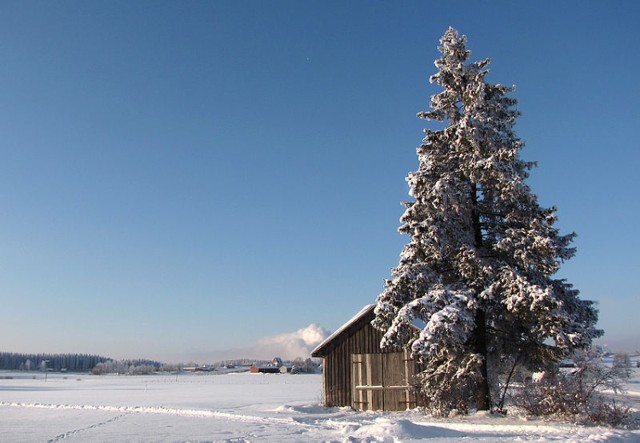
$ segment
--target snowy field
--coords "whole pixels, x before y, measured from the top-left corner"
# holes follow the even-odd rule
[[[640,431],[617,430],[511,417],[481,416],[476,415],[448,420],[433,419],[412,411],[400,413],[373,413],[355,412],[345,408],[324,408],[319,405],[321,398],[321,375],[211,374],[194,374],[142,376],[103,376],[49,373],[45,382],[43,373],[0,372],[0,438],[2,442],[207,442],[215,441],[230,442],[260,441],[279,442],[307,441],[356,442],[398,442],[427,441],[432,443],[466,441],[477,442],[640,442]],[[636,376],[629,385],[628,398],[634,399],[638,407],[640,400],[640,374],[636,371]]]

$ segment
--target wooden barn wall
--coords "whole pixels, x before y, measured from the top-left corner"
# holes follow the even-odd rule
[[[364,326],[356,325],[350,330],[345,332],[345,338],[338,343],[324,358],[323,384],[324,388],[324,403],[328,406],[351,406],[352,402],[351,394],[352,384],[351,354],[371,354],[382,353],[379,346],[383,333],[373,328],[369,323],[371,319],[365,322]]]

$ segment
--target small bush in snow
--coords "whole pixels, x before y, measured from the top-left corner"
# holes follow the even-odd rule
[[[595,424],[616,427],[638,427],[630,407],[614,400],[606,401],[600,395],[587,405],[585,421]]]
[[[554,416],[572,419],[579,422],[618,427],[632,427],[634,420],[629,407],[605,396],[602,391],[610,390],[618,394],[622,389],[622,382],[626,375],[623,367],[614,365],[610,366],[605,365],[599,356],[585,354],[575,357],[576,368],[563,370],[558,368],[552,368],[545,372],[543,376],[539,375],[525,382],[521,388],[512,390],[512,401],[514,405],[522,409],[527,413],[536,416]]]

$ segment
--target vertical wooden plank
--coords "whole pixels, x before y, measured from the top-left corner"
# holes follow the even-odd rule
[[[364,386],[370,386],[371,371],[370,370],[370,359],[368,354],[364,354],[363,357],[361,385]],[[363,390],[363,410],[370,410],[371,406],[372,398],[370,390]]]
[[[337,347],[336,357],[339,363],[337,367],[336,376],[336,383],[340,388],[340,404],[344,404],[346,400],[344,390],[346,381],[344,375],[344,353],[343,344]]]
[[[351,380],[352,389],[351,390],[352,400],[351,407],[355,409],[360,409],[359,396],[356,387],[358,383],[359,376],[358,375],[360,363],[359,354],[352,354]]]
[[[333,373],[334,380],[335,392],[336,400],[337,404],[343,404],[344,401],[343,396],[343,384],[341,376],[341,368],[343,364],[341,357],[341,348],[342,347],[338,346],[335,351],[334,358],[336,364],[334,366],[334,375]]]
[[[335,383],[333,373],[335,371],[334,350],[327,354],[326,360],[327,362],[327,366],[325,369],[327,372],[327,381],[329,385],[327,389],[328,399],[328,406],[336,406],[335,395]]]
[[[334,362],[335,362],[333,374],[333,383],[335,391],[336,404],[342,404],[344,400],[343,397],[343,384],[341,376],[341,368],[343,364],[341,360],[341,353],[340,355],[341,348],[337,347],[334,354]]]
[[[337,400],[335,396],[336,395],[335,376],[335,353],[331,352],[328,357],[330,362],[329,370],[330,386],[330,390],[329,394],[331,401],[331,406],[335,406],[337,404]]]
[[[337,349],[336,357],[337,357],[339,364],[337,368],[336,377],[336,383],[340,388],[339,397],[340,395],[340,404],[348,404],[345,391],[347,379],[344,374],[344,364],[345,366],[344,357],[344,344],[340,344]]]
[[[351,348],[353,345],[351,337],[344,343],[343,350],[343,354],[342,358],[343,364],[343,369],[342,376],[344,379],[343,383],[344,389],[344,405],[351,405],[352,403],[351,377],[350,356],[351,352]]]
[[[368,406],[368,395],[367,391],[359,388],[359,387],[367,384],[366,380],[365,355],[361,354],[353,354],[352,357],[353,362],[352,373],[352,395],[353,401],[352,408],[360,410],[367,410]]]
[[[403,391],[395,387],[403,385],[403,354],[399,353],[390,353],[386,354],[383,354],[383,365],[385,370],[384,377],[384,382],[383,386],[388,389],[384,389],[384,402],[385,410],[393,411],[402,410],[402,400],[404,400]]]
[[[322,405],[329,405],[329,399],[328,390],[331,385],[329,383],[327,371],[327,367],[328,357],[323,358],[322,373],[323,388],[322,391]]]
[[[378,387],[382,386],[383,381],[382,364],[382,356],[385,354],[367,354],[369,361],[368,370],[370,370],[371,374],[368,381],[369,386]],[[384,410],[384,398],[383,391],[379,389],[369,391],[371,392],[370,402],[371,406],[371,410]]]
[[[415,407],[412,401],[412,392],[410,380],[409,369],[412,362],[409,358],[407,351],[405,350],[402,355],[403,361],[402,370],[403,380],[403,384],[408,387],[403,393],[404,404],[407,409]]]
[[[406,397],[407,407],[411,409],[417,407],[417,397],[414,388],[415,364],[415,360],[411,356],[409,351],[405,349],[404,354],[404,364],[405,383],[407,387],[406,393]]]
[[[371,386],[370,354],[363,354],[362,359],[363,363],[362,367],[362,371],[363,369],[361,386]],[[372,398],[370,390],[363,390],[366,403],[363,404],[363,410],[370,410],[371,406]]]
[[[407,387],[404,393],[404,405],[405,409],[412,409],[416,407],[415,400],[413,385],[413,373],[412,369],[413,365],[413,359],[412,359],[409,351],[405,350],[402,355],[403,361],[402,370],[403,368],[403,384]]]
[[[371,341],[371,336],[369,332],[370,325],[367,324],[362,330],[364,352],[367,353],[371,353],[370,349]]]
[[[337,400],[340,405],[344,403],[343,385],[344,383],[342,375],[342,368],[343,364],[342,357],[342,344],[339,344],[335,350],[335,355],[336,363],[334,375],[334,384],[336,387],[336,394]]]
[[[365,384],[365,379],[366,375],[365,370],[365,364],[363,355],[360,355],[360,361],[361,363],[358,369],[359,369],[358,385],[362,385]],[[359,394],[360,408],[362,410],[366,410],[369,406],[369,399],[367,391],[359,390]]]
[[[328,353],[325,357],[324,361],[325,365],[323,368],[323,373],[324,379],[327,385],[324,388],[325,396],[325,406],[334,406],[332,395],[333,386],[332,382],[333,382],[331,375],[333,364],[331,357],[333,353]]]

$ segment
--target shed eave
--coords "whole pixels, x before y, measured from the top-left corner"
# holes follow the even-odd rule
[[[326,351],[334,341],[339,339],[348,329],[359,321],[364,317],[372,313],[376,305],[375,304],[371,304],[366,306],[359,312],[347,322],[339,328],[328,337],[315,348],[311,353],[312,357],[323,357],[328,353],[324,351]]]

